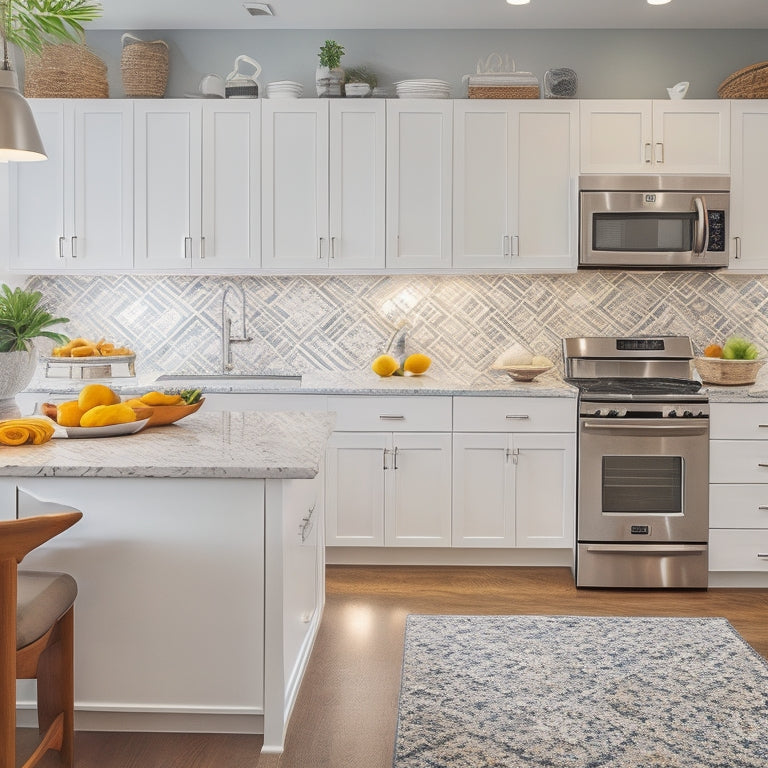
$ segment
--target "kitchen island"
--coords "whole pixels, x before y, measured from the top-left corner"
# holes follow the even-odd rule
[[[54,439],[43,445],[3,448],[0,475],[3,517],[26,516],[74,506],[85,514],[80,524],[25,558],[24,568],[66,570],[78,580],[79,590],[76,608],[76,728],[88,730],[137,730],[263,733],[265,752],[280,752],[288,719],[320,620],[324,598],[324,566],[322,460],[334,418],[324,413],[207,412],[203,410],[174,425],[151,428],[133,435],[95,439]],[[19,710],[30,708],[35,688],[19,687]]]

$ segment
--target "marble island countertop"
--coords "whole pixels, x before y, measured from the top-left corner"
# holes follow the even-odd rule
[[[503,372],[493,371],[446,374],[429,371],[422,376],[402,376],[380,377],[369,370],[341,371],[312,371],[301,374],[301,380],[273,380],[257,381],[234,377],[209,377],[158,380],[159,373],[141,374],[134,378],[115,378],[101,381],[122,394],[128,395],[153,389],[179,389],[196,387],[210,393],[277,393],[375,395],[496,395],[576,398],[577,390],[562,379],[556,368],[539,376],[533,382],[516,382]],[[37,376],[25,391],[32,393],[66,394],[77,392],[86,384],[94,380],[76,380],[65,378],[48,378]]]
[[[315,477],[334,423],[333,414],[292,412],[206,412],[202,410],[172,425],[147,428],[133,435],[84,439],[54,438],[42,445],[0,446],[0,476],[75,477],[181,477],[301,479]]]

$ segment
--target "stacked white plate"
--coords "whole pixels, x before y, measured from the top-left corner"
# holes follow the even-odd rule
[[[451,92],[449,84],[445,81],[434,79],[418,79],[414,80],[407,80],[396,82],[395,85],[398,98],[441,98],[445,99],[450,98]]]
[[[303,87],[300,83],[292,81],[275,81],[267,84],[267,98],[298,98],[302,96],[303,91]]]
[[[345,83],[345,95],[348,97],[366,97],[370,95],[371,91],[370,85],[366,83]]]

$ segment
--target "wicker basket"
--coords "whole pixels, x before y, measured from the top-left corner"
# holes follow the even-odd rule
[[[41,55],[27,55],[25,63],[24,95],[28,98],[108,98],[109,92],[107,77],[107,66],[99,57],[82,45],[64,43],[44,45]]]
[[[717,90],[719,97],[725,99],[749,99],[768,98],[768,61],[754,64],[744,68],[732,74],[721,83]]]
[[[540,95],[540,89],[538,85],[476,86],[470,85],[468,88],[468,95],[470,99],[538,99]]]
[[[121,59],[121,67],[123,87],[127,98],[160,98],[164,96],[167,83],[169,63],[168,45],[165,41],[159,40],[148,42],[143,41],[126,32],[121,38],[123,45]]]
[[[755,360],[731,360],[718,358],[698,357],[694,359],[694,365],[703,382],[725,386],[753,384],[756,379],[758,371],[766,361],[765,359]]]

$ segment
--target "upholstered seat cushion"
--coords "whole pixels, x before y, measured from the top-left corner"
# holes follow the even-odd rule
[[[16,646],[17,650],[26,646],[43,636],[70,607],[74,603],[77,593],[77,585],[74,579],[67,574],[50,572],[18,571],[17,627]]]

